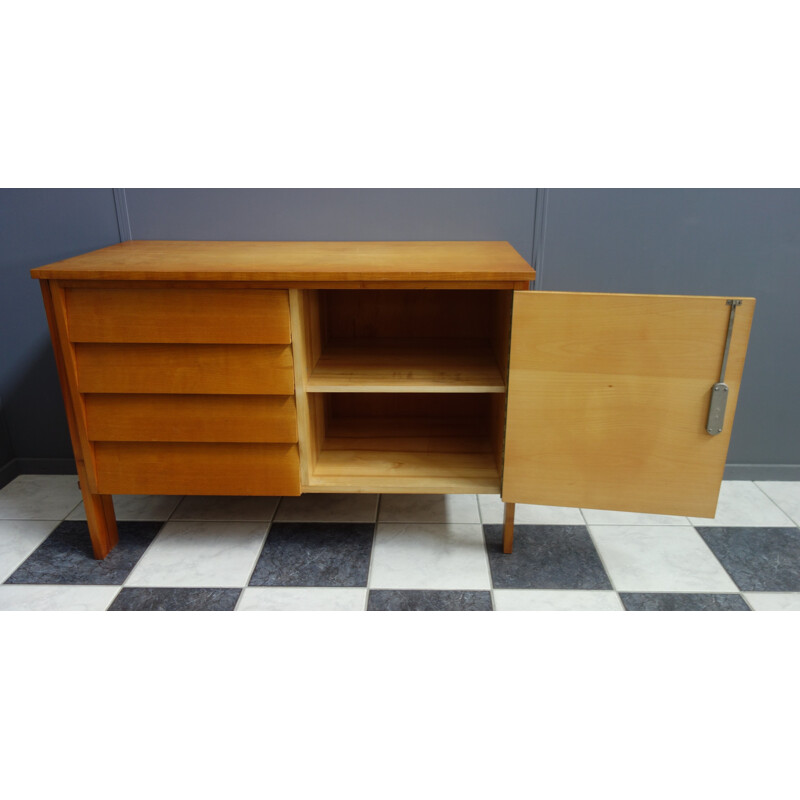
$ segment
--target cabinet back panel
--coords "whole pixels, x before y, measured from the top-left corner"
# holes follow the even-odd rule
[[[427,291],[387,290],[321,291],[323,328],[327,339],[404,339],[417,338],[424,339],[453,338],[491,340],[497,292],[476,290]]]

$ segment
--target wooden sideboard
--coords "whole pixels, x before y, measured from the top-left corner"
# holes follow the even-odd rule
[[[53,342],[95,557],[103,559],[118,541],[112,494],[167,494],[298,495],[304,492],[427,493],[499,493],[506,504],[504,551],[512,550],[514,502],[713,517],[721,483],[755,303],[751,298],[605,294],[529,291],[534,269],[506,242],[185,242],[130,241],[32,270],[40,283]],[[711,424],[708,410],[717,390],[728,400]]]

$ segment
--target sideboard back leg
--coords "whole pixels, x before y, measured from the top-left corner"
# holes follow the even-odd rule
[[[514,530],[514,525],[515,503],[505,503],[504,527],[503,534],[503,551],[506,555],[512,553],[513,548]]]

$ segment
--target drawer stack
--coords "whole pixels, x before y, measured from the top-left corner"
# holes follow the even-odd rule
[[[175,494],[300,494],[299,465],[288,293],[282,290],[209,288],[78,288],[64,290],[69,334],[74,352],[78,389],[84,404],[86,433],[94,454],[98,492],[106,494],[170,493]]]

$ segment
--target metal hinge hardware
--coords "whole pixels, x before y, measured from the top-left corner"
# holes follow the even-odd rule
[[[725,382],[725,376],[734,321],[736,307],[742,304],[741,300],[730,299],[725,302],[730,306],[730,311],[728,327],[719,381],[712,386],[708,418],[706,428],[707,434],[716,435],[722,432],[727,401],[729,392],[729,388]]]

